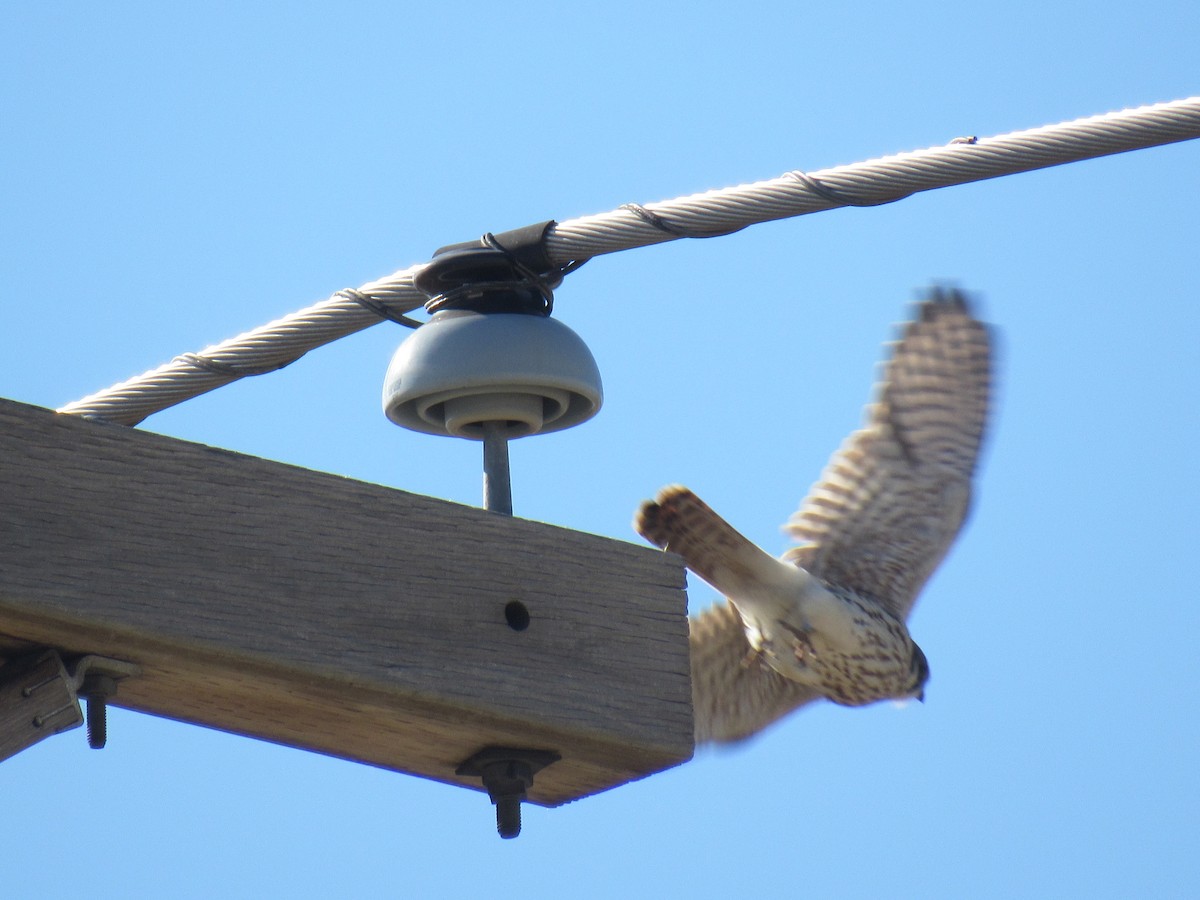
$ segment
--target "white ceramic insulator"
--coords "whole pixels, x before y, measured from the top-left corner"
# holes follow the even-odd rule
[[[460,310],[439,313],[405,340],[394,356],[384,381],[383,404],[385,414],[395,423],[417,431],[483,440],[485,422],[501,423],[507,439],[572,427],[596,414],[602,403],[602,386],[596,362],[580,337],[559,321],[538,315],[482,313]]]

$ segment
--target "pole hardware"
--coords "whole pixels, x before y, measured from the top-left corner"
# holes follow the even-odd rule
[[[75,660],[72,671],[72,682],[76,693],[87,700],[87,734],[89,746],[93,749],[103,749],[107,741],[107,723],[106,706],[109,699],[116,694],[118,682],[122,679],[140,673],[140,667],[131,663],[94,655],[87,655]]]
[[[463,776],[480,776],[496,809],[497,830],[501,838],[510,839],[517,837],[521,830],[521,802],[526,799],[528,789],[532,786],[535,774],[547,766],[561,759],[561,755],[553,751],[488,746],[465,761],[456,769],[456,774]]]

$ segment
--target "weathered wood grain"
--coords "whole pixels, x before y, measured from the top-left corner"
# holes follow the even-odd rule
[[[474,784],[454,774],[455,766],[488,743],[555,750],[564,758],[539,774],[529,799],[552,806],[679,764],[692,754],[692,731],[683,569],[675,557],[637,546],[137,431],[0,399],[0,648],[38,645],[139,663],[144,674],[123,681],[113,704],[450,782]],[[504,609],[513,600],[525,605],[531,621],[523,632],[508,627]]]
[[[44,739],[83,724],[83,716],[72,682],[59,655],[51,649],[31,655],[14,658],[0,666],[0,762]]]

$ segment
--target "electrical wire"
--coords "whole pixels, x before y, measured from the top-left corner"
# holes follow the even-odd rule
[[[790,172],[771,180],[701,193],[653,204],[627,204],[611,212],[564,221],[549,228],[545,237],[545,255],[565,272],[596,256],[682,238],[712,237],[734,232],[753,224],[847,206],[870,206],[896,201],[915,193],[1200,137],[1200,96],[985,138],[956,138],[945,145],[812,172]],[[276,371],[313,349],[386,320],[412,325],[405,315],[429,299],[413,285],[413,276],[425,267],[422,263],[353,289],[347,289],[309,307],[195,353],[185,353],[159,367],[59,408],[59,412],[133,426],[154,413],[243,377]]]

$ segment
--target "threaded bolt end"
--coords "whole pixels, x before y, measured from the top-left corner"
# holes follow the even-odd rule
[[[110,676],[90,673],[84,680],[80,692],[86,699],[86,720],[89,746],[93,749],[101,749],[105,747],[107,739],[106,710],[106,700],[116,693],[116,680]]]
[[[101,749],[105,747],[107,738],[106,711],[106,701],[100,697],[88,697],[86,707],[86,723],[89,748],[96,749]]]
[[[517,837],[521,830],[521,801],[519,797],[514,795],[506,795],[497,798],[495,806],[496,810],[497,830],[501,838],[510,839]]]

